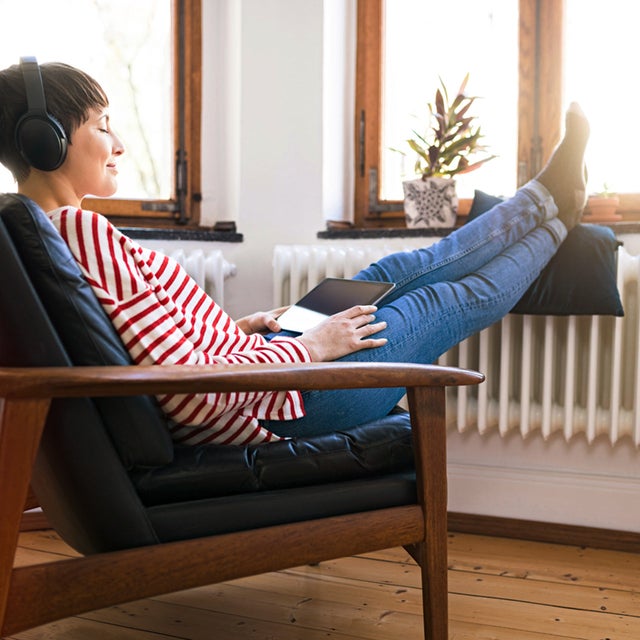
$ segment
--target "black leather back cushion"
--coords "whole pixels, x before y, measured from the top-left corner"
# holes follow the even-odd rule
[[[34,468],[31,483],[51,524],[69,544],[82,553],[149,544],[158,540],[154,531],[99,415],[95,404],[89,399],[53,399]],[[71,366],[71,362],[33,287],[4,224],[4,219],[0,217],[0,268],[3,278],[0,294],[0,366]]]
[[[49,219],[35,203],[17,194],[0,194],[0,216],[35,290],[73,365],[131,365],[131,360],[113,327],[81,273],[66,244]],[[173,445],[164,417],[153,398],[145,397],[95,399],[95,403],[107,429],[126,467],[168,464],[173,460]],[[59,362],[37,361],[37,324],[44,319],[33,317],[34,352],[29,365],[51,365]],[[21,299],[16,290],[16,304]]]

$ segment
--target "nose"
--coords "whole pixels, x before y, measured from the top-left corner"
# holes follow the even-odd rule
[[[116,133],[112,132],[113,144],[113,152],[112,150],[114,156],[120,156],[125,152],[125,148],[120,138]]]

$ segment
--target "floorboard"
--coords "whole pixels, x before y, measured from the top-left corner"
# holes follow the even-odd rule
[[[17,634],[12,640],[240,640],[359,640],[421,640],[422,628],[419,570],[404,549],[391,549],[185,591],[97,611]],[[459,640],[640,640],[640,554],[463,534],[449,534],[450,638]],[[75,555],[52,531],[32,531],[21,534],[17,564],[40,562]]]

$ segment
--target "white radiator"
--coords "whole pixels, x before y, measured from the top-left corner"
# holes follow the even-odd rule
[[[149,242],[145,245],[172,258],[177,261],[198,284],[202,288],[212,297],[219,306],[224,307],[224,284],[226,279],[236,274],[236,265],[227,261],[221,250],[186,249],[153,244]]]
[[[536,431],[546,438],[559,430],[567,440],[582,433],[590,442],[604,433],[613,444],[626,436],[638,447],[640,443],[640,256],[631,256],[621,247],[618,256],[618,284],[625,311],[623,319],[606,316],[522,316],[513,314],[469,339],[442,356],[438,363],[476,369],[486,374],[487,381],[480,386],[449,389],[448,417],[450,426],[462,432],[472,427],[483,433],[497,428],[503,436],[516,428],[524,438]],[[350,277],[360,269],[390,252],[424,245],[424,238],[414,244],[410,240],[405,239],[390,244],[312,245],[277,245],[274,252],[274,306],[290,304],[325,276]]]

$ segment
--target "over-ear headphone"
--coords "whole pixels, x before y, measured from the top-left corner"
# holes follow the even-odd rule
[[[25,86],[28,110],[19,120],[16,126],[15,135],[16,145],[24,159],[30,166],[43,171],[52,171],[56,169],[64,162],[67,151],[67,137],[63,127],[54,117],[47,112],[46,103],[40,68],[35,57],[21,57],[20,64]]]

